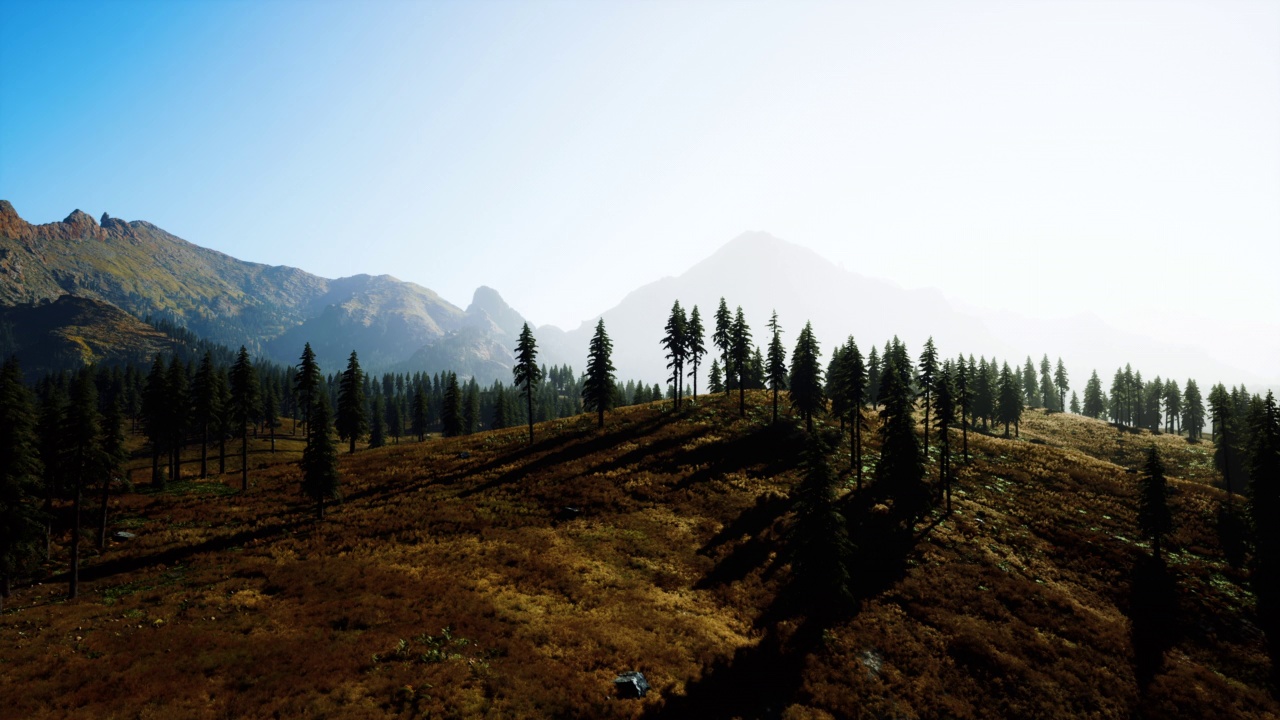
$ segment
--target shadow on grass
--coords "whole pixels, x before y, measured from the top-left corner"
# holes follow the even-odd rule
[[[1177,587],[1173,574],[1162,560],[1143,554],[1135,564],[1130,577],[1130,592],[1128,612],[1131,624],[1131,638],[1134,652],[1133,667],[1140,691],[1144,693],[1163,666],[1166,651],[1174,645],[1179,637]]]

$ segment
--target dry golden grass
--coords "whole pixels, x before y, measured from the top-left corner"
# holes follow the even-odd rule
[[[522,428],[342,455],[345,500],[319,524],[299,494],[298,470],[285,462],[252,471],[250,493],[238,494],[239,473],[115,501],[115,526],[138,534],[87,562],[81,599],[66,602],[56,577],[16,591],[0,618],[0,717],[41,717],[789,717],[1267,717],[1278,712],[1263,683],[1269,668],[1244,573],[1227,564],[1215,528],[1220,491],[1212,487],[1203,448],[1169,436],[1130,435],[1076,416],[1028,414],[1020,441],[970,434],[973,462],[960,470],[955,513],[923,535],[894,581],[864,588],[858,612],[824,629],[777,609],[790,572],[779,555],[803,436],[789,426],[769,429],[767,397],[758,395],[741,421],[734,402],[712,397],[677,416],[663,403],[610,413],[601,432],[590,415],[540,424],[531,448]],[[1159,443],[1174,476],[1177,529],[1168,555],[1177,583],[1176,627],[1149,684],[1140,690],[1135,652],[1135,577],[1147,550],[1134,525],[1135,476],[1125,472],[1150,442]],[[639,702],[612,699],[612,677],[632,668],[645,672],[655,691]],[[833,460],[847,471],[847,446]]]

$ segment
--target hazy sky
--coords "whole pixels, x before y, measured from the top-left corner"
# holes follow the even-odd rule
[[[1044,317],[1090,311],[1119,326],[1225,347],[1271,378],[1280,373],[1280,2],[783,2],[179,2],[27,3],[0,3],[0,194],[31,222],[58,221],[74,208],[154,223],[187,239],[251,261],[295,265],[325,276],[386,272],[427,286],[465,307],[476,285],[489,284],[533,321],[570,327],[611,306],[637,285],[683,270],[744,230],[765,230],[856,270],[910,287],[933,286],[964,303]]]

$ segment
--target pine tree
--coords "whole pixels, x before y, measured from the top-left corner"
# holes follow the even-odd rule
[[[814,336],[810,322],[806,322],[797,339],[796,345],[792,354],[791,369],[788,383],[790,403],[794,411],[803,416],[808,432],[813,433],[813,416],[822,412],[825,407],[825,400],[823,392],[823,373],[819,358],[820,351],[818,342]]]
[[[686,332],[686,359],[692,366],[690,376],[692,380],[692,398],[696,403],[697,397],[697,379],[701,358],[706,355],[705,336],[705,331],[698,307],[695,305],[690,314]]]
[[[43,469],[42,482],[43,499],[41,512],[45,520],[45,560],[50,559],[54,497],[66,494],[70,484],[64,444],[65,428],[69,401],[64,386],[52,385],[42,390],[37,426],[40,461]]]
[[[45,516],[38,508],[38,494],[43,469],[40,459],[36,431],[37,421],[32,395],[23,382],[23,375],[16,358],[8,358],[0,368],[0,611],[9,594],[12,579],[36,568],[45,536]]]
[[[866,427],[866,421],[863,409],[868,400],[866,370],[862,356],[853,337],[849,336],[841,356],[841,363],[838,370],[841,376],[840,386],[846,394],[844,405],[850,427],[851,453],[851,462],[856,475],[857,489],[861,491],[863,479],[862,454],[862,434]]]
[[[1054,376],[1054,385],[1058,393],[1058,410],[1066,409],[1066,394],[1069,389],[1069,379],[1067,371],[1060,356],[1057,360]]]
[[[269,431],[270,445],[270,452],[274,455],[276,451],[275,432],[280,425],[279,420],[279,405],[274,383],[265,384],[262,394],[262,408],[261,412],[264,426]]]
[[[999,392],[996,411],[998,422],[1002,422],[1005,426],[1004,437],[1009,437],[1009,428],[1010,424],[1018,425],[1024,408],[1024,394],[1019,388],[1015,374],[1005,362],[999,375]]]
[[[845,405],[847,401],[847,391],[844,385],[844,378],[840,370],[843,365],[844,345],[836,345],[832,351],[825,375],[826,381],[824,389],[824,396],[829,400],[825,409],[829,414],[837,418],[839,422],[839,432],[844,433],[847,416],[847,409]]]
[[[395,397],[391,397],[385,404],[385,423],[388,434],[392,437],[395,444],[398,444],[399,437],[404,434],[403,419],[400,407],[400,403]]]
[[[715,316],[715,330],[713,334],[713,343],[720,352],[721,368],[725,375],[724,390],[727,396],[731,386],[730,378],[733,374],[732,351],[733,347],[732,338],[733,320],[724,297],[721,297]]]
[[[1188,441],[1197,442],[1201,439],[1205,415],[1205,409],[1202,397],[1195,379],[1188,379],[1185,387],[1182,408],[1182,423],[1187,433]]]
[[[931,400],[934,379],[938,371],[938,355],[931,335],[927,340],[920,356],[918,366],[919,373],[917,379],[923,401],[925,413],[923,433],[924,441],[924,456],[927,460],[929,453],[929,445]]]
[[[1182,392],[1176,380],[1171,378],[1166,381],[1163,393],[1163,401],[1166,412],[1165,432],[1182,432],[1179,423],[1182,413]]]
[[[225,463],[226,459],[226,442],[233,428],[231,392],[228,373],[222,369],[216,369],[214,375],[215,435],[218,439],[219,451],[219,465],[218,474],[223,475],[226,471]]]
[[[101,427],[102,419],[98,409],[98,394],[93,380],[91,368],[80,371],[73,382],[61,440],[65,455],[65,469],[72,482],[73,499],[72,514],[71,563],[69,578],[69,598],[75,599],[78,594],[82,515],[81,508],[84,487],[104,474],[106,462],[101,450]]]
[[[880,417],[881,454],[876,465],[876,490],[892,501],[894,512],[900,522],[909,528],[927,507],[929,491],[923,481],[924,469],[921,448],[916,436],[913,414],[914,401],[910,381],[910,369],[901,367],[905,359],[905,353],[886,352],[882,369],[879,401],[882,406]]]
[[[604,414],[610,407],[615,382],[614,367],[611,361],[612,343],[606,332],[603,319],[600,319],[590,344],[586,372],[582,388],[582,399],[587,410],[595,410],[598,414],[599,427],[604,427]]]
[[[167,453],[167,444],[169,436],[166,421],[167,394],[165,369],[160,355],[156,353],[150,372],[147,377],[145,389],[142,396],[142,415],[144,431],[148,438],[152,455],[152,485],[163,488],[164,480],[159,470],[159,458],[162,452]]]
[[[990,367],[983,355],[979,361],[978,370],[974,378],[974,392],[973,411],[975,416],[983,419],[983,430],[988,432],[990,420],[995,416],[996,387],[991,381]]]
[[[1235,408],[1223,384],[1218,384],[1211,391],[1209,397],[1209,409],[1213,424],[1213,438],[1215,445],[1214,461],[1217,469],[1221,472],[1228,495],[1228,502],[1231,503],[1235,492],[1234,475],[1237,468],[1235,446],[1237,441]]]
[[[666,351],[667,367],[671,372],[670,381],[675,390],[674,407],[679,410],[682,396],[683,368],[688,345],[687,334],[688,321],[684,311],[677,299],[674,303],[665,328],[665,334],[661,342]]]
[[[1128,389],[1128,382],[1122,369],[1117,368],[1109,392],[1109,407],[1111,419],[1118,427],[1127,423],[1128,417],[1127,407]]]
[[[949,362],[944,364],[934,382],[933,400],[935,421],[939,440],[939,479],[941,486],[945,492],[947,513],[951,514],[951,493],[952,479],[950,457],[949,430],[956,422],[956,393],[953,375],[954,370]]]
[[[309,445],[311,435],[310,430],[311,416],[323,379],[313,351],[308,341],[304,346],[295,378],[297,396],[301,407],[304,425],[307,430],[307,441]]]
[[[442,434],[446,437],[454,437],[460,435],[462,431],[462,404],[463,400],[456,373],[449,371],[443,399],[442,410]]]
[[[968,464],[970,460],[967,438],[967,433],[972,404],[971,385],[970,379],[972,374],[962,353],[958,359],[956,366],[955,385],[956,395],[955,399],[957,408],[960,414],[960,425],[962,432],[962,454],[964,463]],[[970,355],[970,364],[972,361],[972,355]]]
[[[1041,406],[1040,397],[1040,387],[1037,381],[1036,376],[1035,368],[1030,356],[1027,356],[1025,363],[1022,370],[1022,390],[1024,398],[1024,407],[1037,408]]]
[[[1103,395],[1101,382],[1095,369],[1086,384],[1082,412],[1087,417],[1097,419],[1103,416],[1106,411],[1105,395]]]
[[[125,447],[124,424],[121,399],[117,397],[107,404],[107,412],[103,415],[99,448],[101,464],[98,481],[102,492],[99,516],[99,530],[97,540],[97,547],[100,551],[105,548],[111,487],[123,472],[128,453]]]
[[[713,359],[709,373],[709,392],[714,394],[725,391],[721,369],[718,360],[714,358]]]
[[[211,430],[215,424],[218,411],[215,381],[215,371],[211,351],[206,351],[201,361],[193,382],[192,393],[193,418],[195,429],[199,433],[201,445],[200,478],[208,477],[208,447]]]
[[[766,374],[768,385],[773,397],[772,422],[776,424],[778,415],[778,395],[780,390],[787,389],[787,376],[786,353],[780,337],[781,331],[775,309],[768,326],[772,336],[769,347]]]
[[[428,425],[428,409],[429,401],[424,387],[420,383],[414,392],[411,417],[411,432],[417,436],[419,443],[424,440]]]
[[[463,407],[463,434],[470,435],[479,430],[480,420],[480,397],[478,384],[473,377],[467,385]]]
[[[305,495],[316,501],[317,519],[324,519],[325,500],[340,498],[339,488],[340,478],[338,468],[338,449],[333,435],[334,429],[327,393],[319,393],[312,407],[309,428],[310,439],[303,453],[302,464],[303,477],[302,490]]]
[[[1051,374],[1051,365],[1046,353],[1044,354],[1040,366],[1040,388],[1041,404],[1048,412],[1061,411],[1061,405],[1058,401],[1059,395],[1056,387],[1053,382]]]
[[[536,362],[537,352],[537,345],[529,326],[525,323],[521,332],[515,353],[516,357],[516,363],[512,368],[515,387],[525,396],[529,434],[529,444],[533,445],[534,435],[534,429],[533,397],[539,384],[543,378],[542,372]]]
[[[1153,445],[1148,452],[1142,477],[1140,481],[1139,496],[1138,523],[1142,531],[1152,542],[1154,558],[1161,560],[1161,539],[1172,531],[1172,518],[1167,502],[1169,491],[1164,473],[1165,469],[1156,449]]]
[[[1251,578],[1257,600],[1258,616],[1272,650],[1272,657],[1276,657],[1280,648],[1280,524],[1275,521],[1280,515],[1280,413],[1273,393],[1269,391],[1258,412],[1251,419],[1252,452],[1250,458],[1251,483],[1249,489],[1251,517],[1255,542]],[[1273,661],[1273,676],[1280,674]]]
[[[352,350],[348,364],[339,381],[336,427],[340,439],[349,442],[349,453],[354,453],[357,441],[368,432],[368,419],[364,391],[364,374],[360,367],[356,351]]]
[[[877,347],[873,344],[871,349],[867,357],[867,389],[868,401],[871,405],[873,410],[877,406],[879,394],[881,378],[881,360],[879,356]]]
[[[190,413],[190,401],[186,370],[182,362],[177,356],[172,356],[166,376],[165,426],[167,435],[167,446],[169,450],[169,477],[173,480],[181,480],[181,453],[185,445],[187,424]]]
[[[740,416],[745,418],[745,392],[747,379],[746,372],[750,357],[752,347],[751,342],[752,338],[750,329],[746,322],[741,306],[738,306],[730,332],[730,350],[734,375],[737,379],[740,399]]]
[[[828,448],[818,436],[811,434],[804,458],[804,478],[795,490],[795,521],[789,532],[788,543],[798,595],[815,604],[814,610],[819,616],[839,611],[852,603],[850,563],[853,552],[845,520],[837,508],[838,478],[831,470],[826,457]]]
[[[247,451],[249,428],[255,422],[258,409],[259,386],[256,372],[245,347],[241,345],[236,360],[231,369],[230,379],[231,393],[231,417],[233,425],[242,441],[241,453],[242,491],[247,493],[248,483],[248,466]]]
[[[1077,415],[1081,414],[1081,408],[1078,396],[1076,392],[1072,390],[1072,394],[1070,404],[1070,412]]]
[[[369,438],[369,449],[373,449],[383,447],[386,443],[385,414],[385,404],[381,395],[378,395],[373,398],[371,410],[371,418]]]

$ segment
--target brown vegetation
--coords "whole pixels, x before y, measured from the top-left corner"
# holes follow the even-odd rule
[[[113,528],[137,533],[84,565],[80,600],[64,601],[59,577],[16,590],[0,619],[0,717],[159,717],[733,717],[1265,717],[1280,710],[1264,688],[1269,665],[1244,573],[1226,562],[1215,528],[1221,492],[1212,486],[1211,449],[1171,436],[1132,435],[1082,417],[1027,413],[1020,441],[971,434],[972,464],[958,468],[954,513],[923,533],[897,576],[861,587],[857,612],[827,628],[816,627],[777,602],[790,574],[779,553],[804,436],[787,424],[770,429],[768,397],[750,394],[746,419],[737,418],[737,398],[708,397],[677,415],[664,402],[612,412],[600,431],[591,415],[542,424],[530,448],[523,428],[388,447],[341,457],[345,500],[321,524],[314,521],[295,465],[280,463],[255,472],[249,494],[232,492],[235,475],[175,485],[169,493],[122,496],[113,507]],[[1136,476],[1126,472],[1152,442],[1158,443],[1171,479],[1175,530],[1167,545],[1176,602],[1162,602],[1135,524]],[[625,670],[643,670],[655,690],[639,702],[613,699],[611,678]],[[848,469],[847,446],[832,461]],[[863,458],[874,466],[874,443]]]

